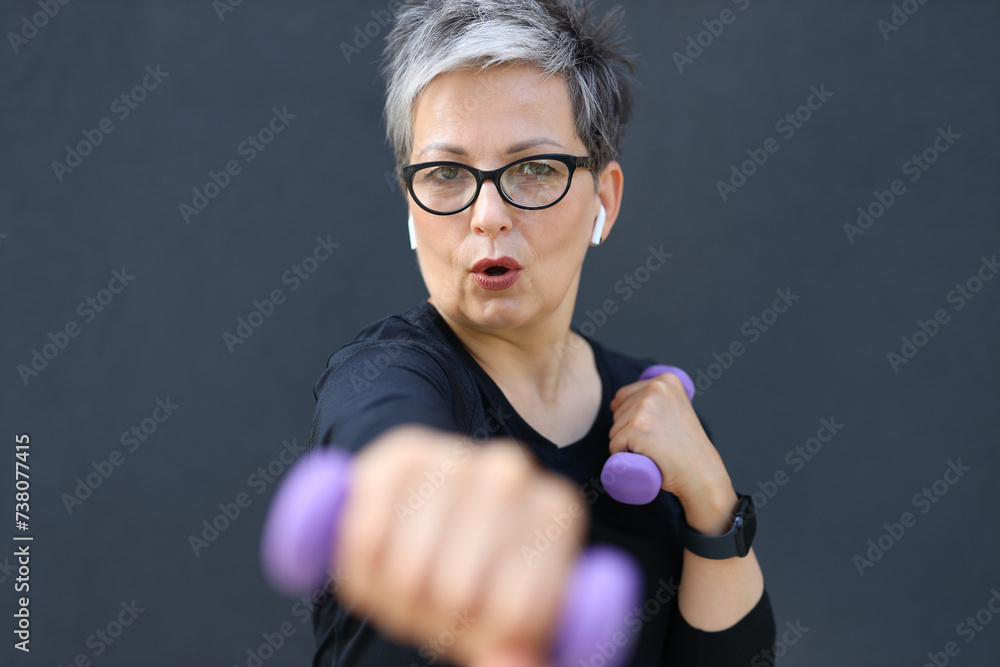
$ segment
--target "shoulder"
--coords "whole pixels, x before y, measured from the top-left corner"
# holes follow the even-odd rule
[[[314,385],[316,404],[313,421],[312,442],[335,442],[352,450],[360,447],[394,424],[420,423],[444,430],[459,430],[464,426],[475,391],[471,374],[446,332],[440,327],[447,327],[429,303],[376,321],[363,328],[353,341],[340,348],[328,360],[326,368]]]
[[[328,358],[327,366],[331,368],[340,365],[359,355],[374,357],[382,355],[398,356],[404,352],[427,356],[446,356],[453,355],[454,351],[442,328],[443,324],[440,317],[430,304],[423,303],[403,312],[382,318],[363,327],[356,335],[353,341],[341,347]]]
[[[430,340],[441,340],[443,320],[432,305],[426,301],[412,307],[405,311],[382,318],[363,327],[355,337],[355,342],[370,340],[400,339],[407,340],[415,338]]]
[[[316,384],[316,394],[333,377],[349,380],[354,384],[366,384],[383,377],[416,374],[437,384],[453,379],[454,369],[460,366],[460,357],[441,317],[429,303],[424,302],[405,311],[382,318],[362,328],[353,341],[341,347],[328,358],[325,371]]]

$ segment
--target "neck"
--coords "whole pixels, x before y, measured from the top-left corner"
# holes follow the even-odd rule
[[[491,330],[466,327],[451,318],[439,309],[439,313],[472,356],[504,392],[531,390],[543,404],[554,403],[566,382],[571,381],[578,356],[587,346],[586,342],[569,328],[573,308],[559,308],[543,321],[530,323],[513,329]],[[570,307],[575,300],[569,300]]]

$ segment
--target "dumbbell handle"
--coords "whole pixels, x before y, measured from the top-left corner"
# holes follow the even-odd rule
[[[307,595],[326,583],[336,550],[340,521],[349,490],[350,458],[344,451],[332,447],[309,453],[294,465],[277,490],[266,518],[261,541],[261,561],[263,572],[273,588],[291,597]],[[642,575],[637,563],[622,551],[611,546],[595,546],[587,549],[575,563],[568,581],[550,657],[557,667],[576,667],[580,664],[592,664],[591,659],[600,653],[602,666],[614,667],[625,664],[637,642],[634,633],[626,632],[626,619],[641,599]],[[628,644],[619,648],[609,657],[600,649],[609,645],[618,647],[617,632],[629,639]]]
[[[662,474],[654,462],[646,456],[629,452],[620,452],[610,456],[602,471],[601,480],[604,487],[612,498],[627,504],[647,504],[656,497],[662,485]],[[681,381],[690,401],[695,395],[695,386],[688,374],[679,368],[665,365],[655,365],[646,369],[640,376],[639,380],[646,380],[668,373],[676,375]]]

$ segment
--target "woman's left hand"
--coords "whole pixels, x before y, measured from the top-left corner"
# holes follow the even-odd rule
[[[684,508],[688,524],[703,534],[723,534],[728,530],[732,512],[738,500],[723,462],[704,430],[678,377],[670,373],[636,382],[620,388],[610,405],[614,415],[614,424],[610,432],[610,450],[612,454],[628,451],[648,457],[658,466],[663,478],[662,489],[675,494]]]

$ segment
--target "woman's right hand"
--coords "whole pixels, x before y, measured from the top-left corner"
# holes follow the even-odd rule
[[[480,667],[542,667],[556,627],[569,572],[579,554],[588,521],[586,502],[571,482],[541,468],[526,451],[510,439],[495,439],[481,445],[460,436],[421,426],[407,425],[393,428],[369,444],[353,459],[350,494],[345,505],[336,555],[338,596],[358,616],[368,614],[375,627],[397,640],[419,646],[423,657]]]

